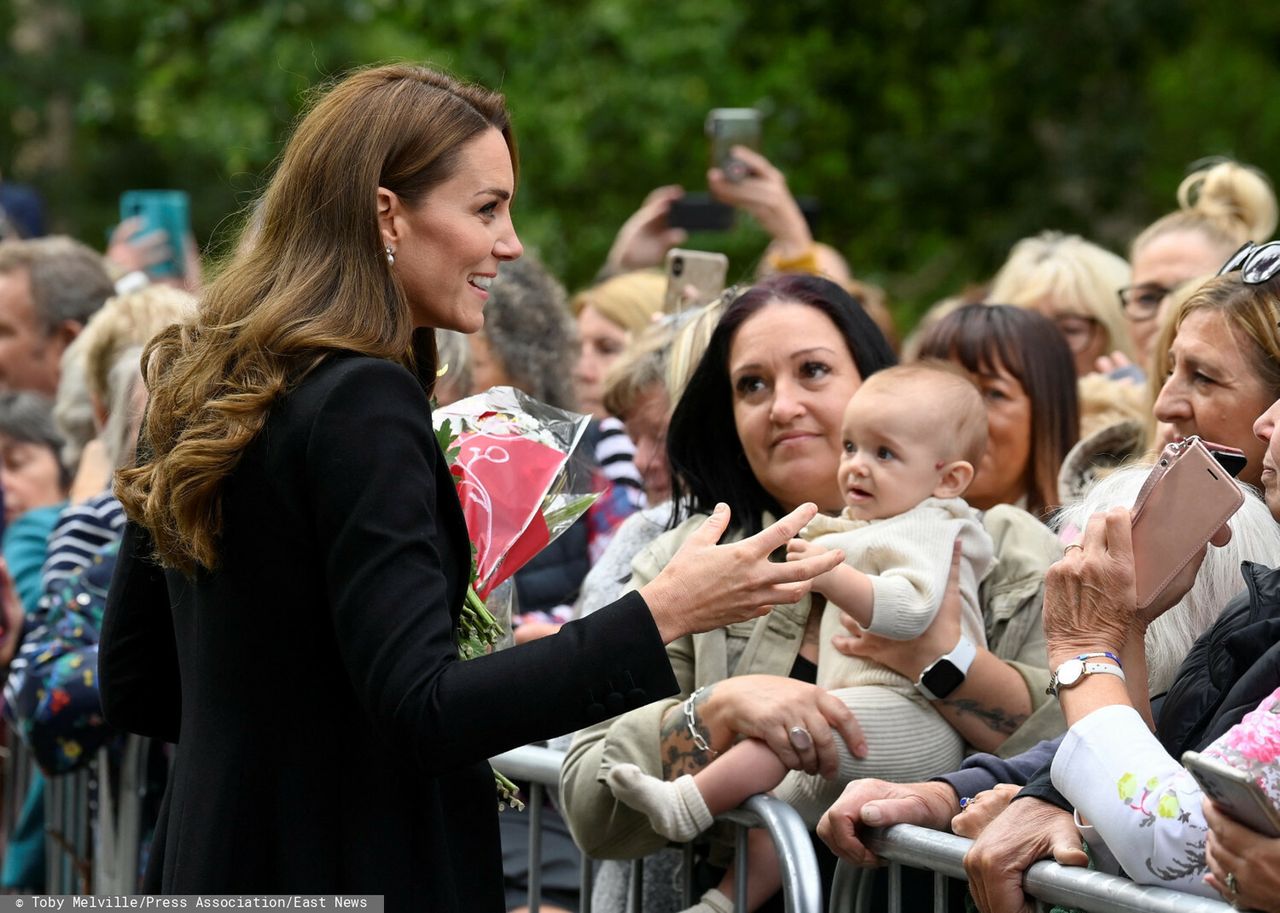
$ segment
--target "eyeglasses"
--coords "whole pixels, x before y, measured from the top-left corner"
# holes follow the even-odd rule
[[[1069,348],[1073,354],[1079,354],[1089,349],[1095,339],[1100,322],[1094,318],[1081,315],[1062,315],[1053,318],[1053,322],[1067,342]]]
[[[1121,288],[1118,293],[1125,316],[1132,321],[1141,322],[1153,319],[1158,313],[1163,302],[1186,284],[1185,280],[1168,287],[1152,282]]]
[[[1239,270],[1244,284],[1253,285],[1265,283],[1280,272],[1280,241],[1273,241],[1259,245],[1247,241],[1224,265],[1217,275],[1222,276]]]

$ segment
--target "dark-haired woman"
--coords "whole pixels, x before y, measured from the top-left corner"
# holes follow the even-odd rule
[[[104,711],[114,726],[179,743],[148,866],[147,889],[167,893],[364,893],[385,895],[388,910],[497,911],[504,909],[493,779],[487,757],[645,703],[677,689],[662,644],[688,634],[757,616],[768,604],[796,599],[831,561],[789,573],[764,558],[813,514],[811,505],[750,542],[717,547],[727,510],[694,535],[663,577],[549,639],[461,663],[455,631],[469,575],[470,549],[454,486],[432,430],[428,396],[435,377],[432,329],[476,332],[498,263],[521,256],[509,209],[515,190],[514,143],[501,97],[420,67],[392,66],[358,72],[331,89],[299,124],[261,203],[258,232],[208,290],[194,321],[156,336],[143,355],[150,400],[139,449],[147,457],[116,480],[129,519],[104,619],[99,670]]]
[[[919,341],[919,357],[952,360],[968,372],[983,393],[988,409],[989,440],[986,453],[965,498],[973,507],[984,510],[1000,504],[1012,504],[1044,519],[1058,504],[1058,473],[1064,458],[1079,436],[1076,378],[1072,354],[1054,324],[1034,311],[1007,305],[967,305],[947,315],[924,332]]]
[[[781,275],[754,286],[729,304],[673,415],[667,438],[678,516],[690,518],[656,541],[633,561],[632,586],[653,578],[712,504],[722,500],[733,506],[736,532],[748,533],[798,502],[811,501],[834,513],[843,504],[836,479],[843,408],[864,377],[894,362],[882,335],[854,299],[834,283],[817,277]],[[696,771],[741,735],[762,739],[793,769],[835,773],[834,738],[843,738],[856,755],[862,746],[848,709],[815,685],[819,612],[806,599],[777,607],[766,621],[749,622],[678,640],[667,648],[682,693],[578,733],[566,759],[561,784],[566,816],[577,840],[590,856],[627,859],[653,852],[667,842],[651,830],[644,815],[616,801],[603,780],[610,767],[621,761],[635,764],[648,774],[670,779]],[[1011,675],[1024,695],[1031,689],[1002,658],[1024,661],[1030,678],[1045,681],[1042,635],[1038,634],[1039,579],[1058,550],[1051,534],[1026,513],[1006,509],[1021,519],[995,521],[997,526],[1032,528],[1047,540],[1051,554],[1010,556],[995,589],[1007,584],[999,598],[984,598],[984,611],[994,612],[992,649],[968,668],[968,678],[983,681],[996,674],[997,688]],[[1021,705],[1000,711],[1020,722],[1033,704],[1029,696]],[[987,523],[997,546],[1008,537]],[[990,709],[975,703],[969,712],[976,716]]]

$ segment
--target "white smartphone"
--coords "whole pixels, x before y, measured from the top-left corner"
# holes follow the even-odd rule
[[[1200,785],[1205,795],[1233,819],[1257,832],[1273,838],[1280,838],[1280,812],[1255,780],[1248,774],[1216,759],[1190,751],[1183,753],[1182,762]]]

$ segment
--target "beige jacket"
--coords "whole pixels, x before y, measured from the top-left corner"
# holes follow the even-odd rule
[[[658,747],[662,721],[667,711],[695,689],[740,674],[789,675],[798,653],[810,608],[808,597],[795,604],[778,606],[767,616],[707,633],[684,637],[670,644],[667,650],[682,696],[656,702],[576,733],[562,769],[560,788],[564,813],[577,844],[594,858],[636,858],[658,850],[669,842],[649,828],[646,817],[615,800],[604,779],[615,763],[632,762],[654,777],[664,775]],[[1016,667],[1026,681],[1036,707],[1049,700],[1044,693],[1048,678],[1045,642],[1040,617],[1045,569],[1062,554],[1056,538],[1032,516],[1013,507],[997,507],[984,515],[983,524],[994,543],[997,562],[980,589],[990,650]],[[634,559],[631,586],[638,588],[656,576],[704,517],[696,516],[657,539]]]

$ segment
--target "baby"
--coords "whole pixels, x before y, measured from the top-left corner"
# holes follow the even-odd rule
[[[736,807],[752,795],[768,791],[795,806],[811,828],[852,779],[869,777],[905,782],[920,781],[958,766],[963,756],[963,740],[929,703],[940,696],[871,660],[844,656],[830,644],[833,636],[844,632],[839,618],[842,609],[872,633],[899,640],[918,638],[935,618],[950,574],[954,543],[960,540],[961,641],[950,656],[966,669],[977,647],[987,643],[976,589],[992,562],[992,542],[961,496],[972,479],[987,442],[986,412],[979,392],[966,378],[941,365],[922,363],[883,370],[869,377],[851,398],[842,421],[843,448],[837,480],[847,506],[839,518],[817,517],[789,547],[788,559],[796,560],[823,548],[843,548],[847,561],[814,581],[814,590],[828,599],[821,624],[817,682],[853,709],[868,743],[866,758],[855,758],[835,733],[840,766],[835,780],[788,769],[763,740],[744,739],[697,773],[668,782],[646,775],[636,765],[618,764],[608,773],[608,783],[619,800],[647,814],[655,831],[675,841],[688,841],[711,826],[713,817]],[[753,851],[751,898],[766,899],[777,886],[776,862]],[[798,750],[813,740],[807,730],[797,729],[790,734]],[[724,895],[711,902],[712,891],[697,909],[723,909]],[[773,885],[764,871],[772,867]]]

